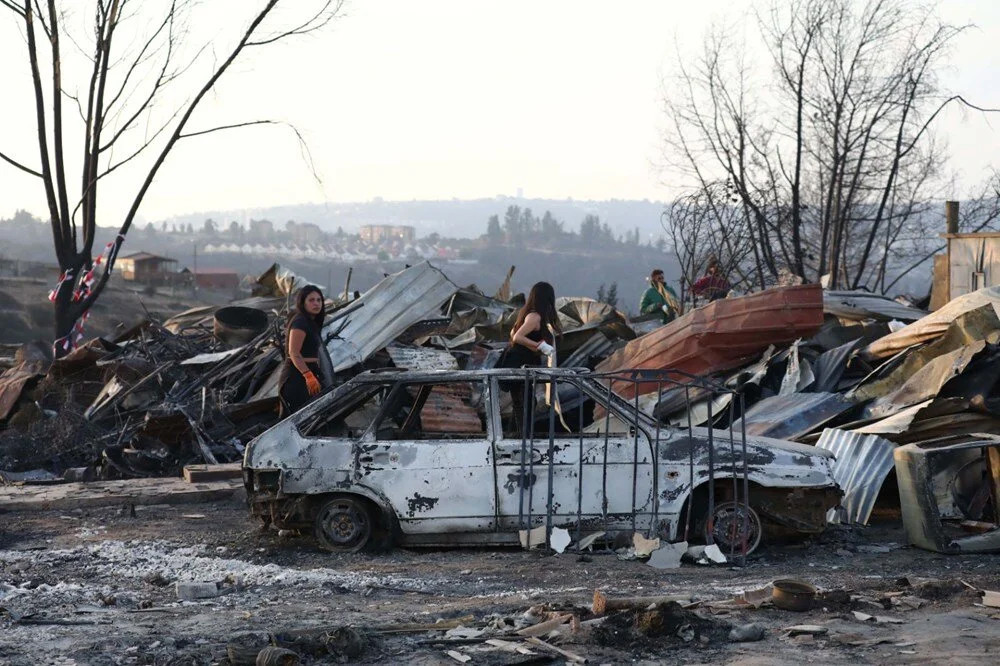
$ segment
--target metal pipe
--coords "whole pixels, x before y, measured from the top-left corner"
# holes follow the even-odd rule
[[[659,473],[658,458],[661,426],[659,418],[654,416],[655,424],[655,440],[652,450],[653,461],[651,473],[652,479],[652,512],[651,531],[648,538],[653,538],[658,531],[658,505],[659,501],[658,484]],[[657,385],[657,406],[662,398],[662,380]],[[655,405],[653,410],[655,414]]]
[[[528,399],[528,385],[527,376],[524,377],[522,394],[521,439],[520,477],[521,481],[519,500],[519,529],[526,529],[524,522],[524,494],[525,486],[528,482],[525,472],[526,458],[526,452],[528,433],[528,424],[526,411],[526,407]]]
[[[548,387],[550,390],[549,411],[548,454],[548,483],[546,509],[546,541],[548,542],[552,531],[553,515],[554,479],[554,465],[555,447],[554,443],[555,421],[555,405],[558,398],[558,388],[555,377],[549,377]]]
[[[706,516],[705,537],[706,545],[710,545],[714,544],[714,521],[715,499],[714,478],[715,474],[714,465],[714,420],[712,410],[714,399],[714,391],[710,391],[708,397],[708,512]]]
[[[611,402],[612,400],[612,382],[609,377],[607,391],[607,407],[605,411],[604,443],[603,448],[602,483],[602,516],[605,527],[607,523],[608,508],[607,493],[607,474],[608,456]]]
[[[744,416],[746,412],[744,394],[741,390],[739,393],[741,420],[742,459],[743,465],[743,477],[745,508],[744,517],[743,519],[745,524],[743,527],[744,533],[748,532],[749,526],[750,506],[749,483],[749,478],[747,456],[746,426]],[[745,566],[746,560],[746,547],[741,555],[740,566]]]
[[[529,414],[529,418],[524,427],[529,433],[529,447],[530,447],[528,460],[529,470],[528,476],[525,482],[528,483],[528,499],[527,534],[526,542],[529,551],[531,547],[531,536],[533,504],[533,492],[535,476],[533,469],[534,459],[534,412],[533,405],[536,392],[536,377],[533,371],[529,371],[529,375],[531,379],[531,390],[529,398],[530,406],[527,401],[524,408]]]
[[[688,425],[688,442],[689,464],[689,499],[687,505],[687,513],[685,522],[684,537],[684,542],[689,540],[694,498],[694,454],[693,450],[694,446],[693,426],[691,412],[690,391],[689,387],[685,384],[685,403]]]
[[[583,416],[586,394],[580,386],[576,386],[580,396],[580,403],[578,409],[578,425],[579,441],[578,464],[578,493],[576,531],[575,538],[577,545],[577,552],[580,552],[579,544],[581,540],[582,532],[582,493],[584,466],[583,467],[584,455],[584,440],[583,436],[584,420]]]
[[[738,480],[736,470],[735,445],[733,435],[733,421],[735,413],[735,395],[730,398],[729,433],[729,438],[732,480],[733,486],[733,504],[737,511],[739,511],[739,503]],[[745,532],[741,531],[741,550],[745,551],[746,547],[746,536]],[[730,561],[735,553],[735,546],[734,539],[731,538],[729,557]]]
[[[633,421],[632,426],[634,437],[632,478],[632,495],[631,500],[632,528],[633,534],[636,530],[636,512],[638,465],[639,420],[639,407],[638,403],[639,391],[638,374],[633,377],[634,400],[634,404],[632,416]]]

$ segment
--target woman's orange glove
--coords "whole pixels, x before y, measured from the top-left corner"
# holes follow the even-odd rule
[[[303,376],[305,380],[306,386],[310,396],[315,396],[320,393],[322,388],[320,383],[316,376],[311,371],[307,371]]]

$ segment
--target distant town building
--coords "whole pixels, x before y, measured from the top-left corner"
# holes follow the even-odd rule
[[[269,241],[275,237],[275,231],[273,223],[269,220],[265,219],[259,220],[251,219],[249,225],[249,233],[250,237],[256,240]]]
[[[324,235],[321,228],[317,225],[313,223],[297,223],[291,220],[286,223],[286,234],[287,239],[296,244],[309,244],[321,242]]]
[[[414,227],[405,225],[363,225],[360,229],[360,237],[363,242],[375,244],[388,240],[399,240],[405,243],[412,243],[415,239],[415,231]]]
[[[145,252],[137,252],[118,258],[116,265],[125,280],[155,285],[169,282],[176,273],[177,260]]]

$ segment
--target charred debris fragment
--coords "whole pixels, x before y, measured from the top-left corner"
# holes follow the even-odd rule
[[[824,291],[819,285],[799,285],[720,300],[692,310],[663,327],[655,317],[630,318],[606,304],[586,298],[560,298],[559,311],[565,333],[558,347],[558,365],[602,371],[678,371],[670,389],[640,381],[611,387],[665,425],[734,429],[816,446],[835,452],[834,474],[844,493],[842,508],[831,513],[831,521],[866,523],[884,482],[897,471],[904,519],[913,544],[940,551],[1000,550],[997,528],[1000,485],[1000,448],[993,436],[1000,424],[1000,288],[986,288],[957,298],[930,314],[908,304],[868,293]],[[252,296],[224,307],[198,307],[161,322],[149,320],[111,339],[94,338],[56,361],[40,342],[19,347],[0,377],[0,477],[5,483],[178,475],[185,464],[238,462],[248,441],[277,423],[277,374],[284,355],[283,326],[295,290],[307,281],[276,264],[259,277]],[[386,277],[365,293],[332,301],[324,334],[337,377],[344,381],[366,370],[395,367],[423,370],[487,369],[496,365],[523,295],[511,296],[510,275],[495,296],[455,284],[426,261]],[[685,376],[699,377],[730,390],[716,395],[701,382],[685,386]]]

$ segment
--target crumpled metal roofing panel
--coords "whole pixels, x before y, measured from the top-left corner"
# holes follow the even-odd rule
[[[862,352],[863,357],[870,360],[887,357],[910,346],[936,338],[943,334],[952,321],[964,313],[989,304],[1000,314],[1000,286],[981,289],[977,291],[954,299],[938,310],[915,322],[870,344]]]
[[[623,369],[672,369],[703,376],[739,367],[756,359],[770,344],[781,345],[811,336],[819,330],[823,322],[822,288],[815,284],[770,289],[741,297],[721,299],[695,309],[650,333],[629,342],[625,348],[616,352],[597,367],[598,371],[615,371]],[[640,394],[658,390],[656,382],[634,384],[627,382],[615,382],[615,390],[625,398],[632,398],[636,385]],[[685,377],[678,375],[676,380],[685,382]]]
[[[384,278],[351,304],[352,310],[346,317],[346,325],[341,318],[332,320],[324,328],[324,336],[342,327],[338,338],[328,341],[327,346],[335,372],[341,371],[362,362],[378,350],[386,346],[401,333],[414,324],[426,318],[434,312],[458,290],[458,286],[453,283],[438,269],[426,261]]]
[[[887,297],[880,295],[862,291],[824,291],[823,299],[824,303],[824,312],[846,319],[855,320],[873,319],[883,321],[897,320],[907,322],[915,321],[927,315],[925,311],[905,305]]]
[[[835,459],[831,466],[832,475],[844,493],[841,504],[846,510],[848,522],[855,524],[867,524],[876,499],[888,473],[893,469],[895,444],[878,436],[836,429],[825,429],[815,446],[833,452]]]
[[[794,439],[807,434],[833,418],[854,407],[854,403],[837,393],[793,393],[782,396],[774,396],[763,399],[748,409],[744,418],[734,422],[734,429],[738,431],[741,427],[741,421],[745,421],[747,434],[786,439]]]

